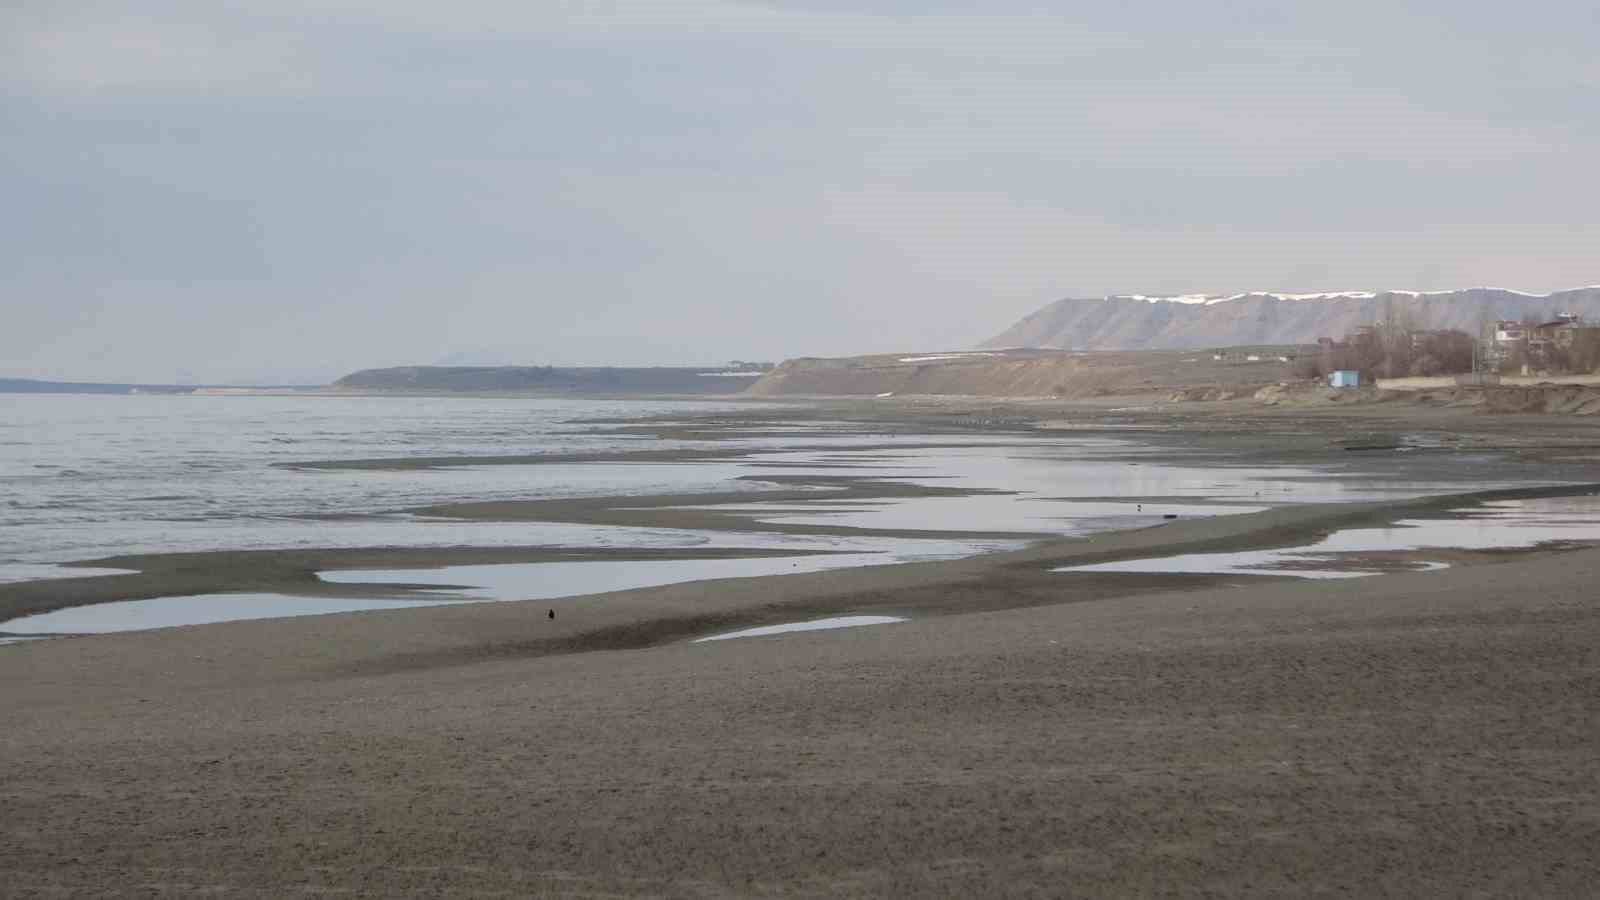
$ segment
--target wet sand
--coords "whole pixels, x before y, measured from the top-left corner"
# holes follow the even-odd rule
[[[1316,582],[1270,577],[1051,572],[1052,568],[1156,555],[1290,546],[1326,532],[1461,507],[1460,496],[1400,502],[1289,507],[1066,540],[967,559],[674,585],[571,599],[551,621],[546,602],[504,602],[247,622],[9,645],[1,655],[0,895],[427,895],[1205,895],[1590,896],[1600,862],[1600,608],[1592,585],[1600,550],[1576,545],[1457,554],[1449,570]],[[156,591],[240,578],[263,590],[307,584],[317,570],[537,561],[548,548],[166,555],[112,560],[141,574],[75,579],[68,592],[124,578]],[[908,617],[897,624],[695,643],[697,637],[764,625],[851,615]],[[1593,449],[1582,429],[1551,437],[1490,430],[1468,441],[1576,458]],[[1209,448],[1231,459],[1273,453],[1272,437],[1168,435],[1174,454]],[[1338,427],[1278,441],[1275,453],[1326,459]],[[550,515],[551,507],[492,505],[438,511],[464,516]],[[1494,492],[1479,499],[1559,495],[1570,488]],[[606,504],[573,500],[570,515],[611,515]]]
[[[1126,454],[1101,453],[1097,459],[1224,468],[1268,464],[1319,467],[1359,462],[1369,479],[1404,487],[1411,483],[1455,477],[1469,491],[1472,480],[1514,482],[1536,477],[1575,482],[1600,478],[1600,467],[1589,457],[1600,453],[1600,431],[1591,424],[1559,429],[1521,428],[1481,417],[1445,433],[1420,428],[1403,436],[1410,452],[1350,454],[1345,447],[1372,437],[1367,419],[1201,417],[1194,421],[1171,415],[1035,403],[1003,404],[940,398],[904,402],[888,408],[854,402],[797,407],[786,413],[801,431],[856,416],[848,445],[790,442],[774,448],[683,449],[492,457],[477,456],[311,461],[288,464],[295,468],[411,471],[418,468],[638,461],[681,462],[710,459],[756,461],[771,470],[773,453],[882,450],[915,452],[971,446],[958,441],[873,442],[872,434],[924,435],[945,432],[1025,443],[1076,422],[1097,436],[1133,438]],[[319,582],[315,572],[328,569],[419,568],[498,562],[743,558],[819,551],[712,549],[579,549],[527,546],[523,547],[388,547],[146,554],[89,559],[70,565],[137,570],[133,573],[0,584],[0,620],[95,603],[236,591],[267,592],[354,599],[395,594],[392,585],[373,589]],[[449,520],[516,523],[531,522],[820,537],[1010,541],[1041,539],[1040,532],[938,528],[876,528],[813,522],[773,522],[747,510],[750,506],[823,501],[832,504],[1005,494],[984,488],[911,483],[849,472],[846,465],[837,474],[768,472],[740,477],[749,489],[638,496],[609,496],[455,503],[392,511]],[[690,431],[677,417],[659,424],[628,424],[629,432],[643,434],[691,433],[699,439],[736,439],[775,415],[769,408],[704,416]],[[1208,497],[1137,496],[1098,498],[1091,491],[1073,500],[1205,504]],[[1471,467],[1453,475],[1457,459],[1473,458]],[[806,468],[828,467],[808,460]]]
[[[341,598],[392,597],[407,585],[368,586],[321,581],[317,572],[344,569],[426,569],[456,565],[590,561],[699,560],[773,558],[813,556],[829,552],[824,550],[713,548],[576,548],[522,547],[363,548],[355,549],[217,551],[119,556],[83,564],[94,569],[115,559],[113,568],[131,570],[131,574],[107,575],[0,584],[0,621],[79,606],[118,601],[244,591]],[[419,587],[436,587],[419,576]]]
[[[1046,574],[1047,566],[1145,553],[1258,545],[1450,502],[1304,507],[1193,521],[971,559],[652,588],[573,600],[553,622],[539,603],[496,603],[239,623],[8,646],[0,656],[6,775],[2,785],[5,895],[343,892],[374,895],[1123,894],[1585,895],[1600,876],[1599,613],[1591,585],[1600,550],[1532,551],[1461,569],[1342,581]],[[697,644],[690,637],[830,614],[893,613],[911,622]]]

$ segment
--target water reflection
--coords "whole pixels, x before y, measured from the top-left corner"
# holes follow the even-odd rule
[[[457,601],[442,599],[431,600],[315,598],[269,593],[223,593],[106,603],[75,607],[16,619],[0,624],[5,631],[32,635],[105,633],[154,629],[242,620],[288,617],[433,605]]]
[[[1062,572],[1111,572],[1134,573],[1276,575],[1318,579],[1360,577],[1395,571],[1422,571],[1446,568],[1447,562],[1423,560],[1376,560],[1358,555],[1450,549],[1478,550],[1524,548],[1555,541],[1600,541],[1600,498],[1584,496],[1500,501],[1457,513],[1457,517],[1401,520],[1388,527],[1347,529],[1300,547],[1221,553],[1197,553],[1058,568]]]
[[[847,567],[952,558],[1016,546],[1014,542],[979,545],[969,542],[928,540],[816,541],[804,548],[829,551],[806,556],[725,559],[593,560],[453,566],[419,569],[325,571],[318,578],[331,585],[394,585],[394,598],[321,598],[272,593],[225,593],[105,603],[70,608],[0,623],[0,630],[17,634],[87,634],[173,627],[230,621],[415,607],[467,601],[506,601],[570,597],[701,580],[804,573]]]
[[[756,627],[695,639],[695,643],[800,632],[896,623],[906,621],[906,618],[887,616],[844,616],[767,626]]]
[[[72,567],[50,564],[7,563],[0,565],[0,583],[64,579],[129,574],[136,574],[135,570],[92,567]]]
[[[383,584],[432,586],[434,590],[451,590],[455,596],[481,600],[513,600],[557,598],[609,592],[692,581],[820,571],[824,569],[888,563],[893,561],[876,552],[795,557],[695,560],[570,561],[538,563],[455,566],[423,570],[353,570],[320,572],[319,578],[331,584]]]

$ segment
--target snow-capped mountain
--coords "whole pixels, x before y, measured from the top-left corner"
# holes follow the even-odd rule
[[[1483,323],[1497,319],[1550,318],[1562,312],[1600,319],[1600,285],[1538,295],[1495,288],[1476,288],[1446,292],[1390,291],[1345,291],[1305,294],[1262,292],[1160,296],[1133,294],[1087,299],[1062,299],[1036,311],[981,345],[985,347],[1054,347],[1070,349],[1146,349],[1261,344],[1312,344],[1320,337],[1340,337],[1357,327],[1397,316],[1417,328],[1475,330]]]

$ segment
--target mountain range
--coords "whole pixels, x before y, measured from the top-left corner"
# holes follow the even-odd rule
[[[1531,294],[1492,287],[1439,292],[1391,291],[1374,292],[1352,291],[1306,294],[1251,292],[1228,295],[1192,295],[1172,296],[1118,295],[1101,298],[1059,300],[1036,311],[979,346],[986,348],[1052,348],[1078,350],[1168,349],[1257,344],[1309,344],[1321,337],[1340,338],[1359,326],[1395,319],[1418,329],[1459,329],[1473,333],[1492,320],[1536,318],[1544,322],[1563,312],[1600,319],[1600,285],[1544,294]]]

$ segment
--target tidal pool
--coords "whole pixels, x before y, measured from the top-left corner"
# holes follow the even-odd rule
[[[1093,438],[1047,441],[1018,437],[1007,445],[930,448],[912,452],[894,448],[838,452],[795,451],[750,458],[750,477],[805,474],[808,464],[824,475],[827,466],[849,465],[851,475],[907,484],[980,490],[971,495],[830,500],[824,487],[813,500],[769,502],[753,495],[750,502],[693,508],[747,515],[759,523],[897,530],[1033,533],[1043,535],[1078,535],[1158,524],[1167,518],[1243,514],[1283,504],[1369,501],[1467,490],[1471,475],[1464,467],[1451,471],[1452,478],[1420,479],[1393,469],[1393,460],[1361,460],[1361,465],[1301,466],[1231,465],[1215,458],[1138,462],[1140,455],[1167,452],[1122,440]],[[1469,484],[1474,490],[1504,485],[1481,480]]]
[[[1081,501],[1034,497],[1022,494],[979,494],[954,497],[921,497],[828,504],[810,501],[782,504],[694,507],[748,516],[762,523],[785,525],[820,525],[895,531],[958,531],[1036,534],[1041,536],[1086,534],[1154,525],[1173,517],[1194,517],[1257,512],[1267,507],[1219,503],[1104,501]]]
[[[405,585],[435,591],[450,591],[452,596],[482,600],[518,600],[569,597],[702,580],[816,572],[831,569],[962,557],[986,550],[1007,549],[1018,545],[1014,542],[979,544],[953,541],[885,540],[877,541],[845,541],[795,546],[822,551],[814,555],[725,559],[595,560],[453,566],[427,569],[337,570],[320,572],[319,579],[331,584]]]
[[[862,615],[825,618],[800,622],[750,628],[696,639],[694,643],[801,632],[897,623],[907,621],[905,618],[889,616],[868,616]]]
[[[1499,501],[1457,512],[1456,517],[1400,520],[1387,527],[1344,529],[1313,543],[1296,547],[1223,553],[1196,553],[1057,568],[1056,572],[1114,572],[1131,573],[1272,575],[1319,579],[1361,577],[1397,571],[1425,571],[1446,568],[1449,564],[1435,560],[1387,561],[1360,558],[1361,554],[1457,549],[1470,550],[1524,548],[1555,541],[1600,541],[1600,498],[1585,496]]]
[[[269,593],[220,593],[105,603],[74,607],[12,620],[0,624],[0,629],[16,634],[32,636],[121,632],[215,623],[229,621],[289,617],[434,605],[460,601],[453,599],[378,599],[318,598]]]
[[[349,570],[321,572],[318,577],[329,584],[388,584],[421,586],[436,592],[448,591],[452,596],[480,600],[513,600],[544,599],[594,594],[691,581],[817,571],[822,569],[892,562],[878,554],[839,554],[828,556],[699,560],[586,561],[458,566],[418,570]]]
[[[92,604],[0,622],[0,630],[20,636],[105,633],[257,619],[429,606],[449,603],[563,598],[700,580],[802,573],[848,567],[955,558],[979,552],[1015,548],[1020,543],[928,540],[818,540],[799,542],[763,536],[756,546],[781,546],[818,551],[815,555],[726,559],[598,560],[494,564],[409,569],[324,571],[318,578],[332,585],[393,585],[395,598],[325,598],[272,593],[224,593]]]
[[[395,598],[324,598],[272,593],[225,593],[114,602],[68,608],[0,623],[0,630],[19,635],[107,633],[216,623],[230,621],[419,607],[452,603],[559,598],[706,579],[780,574],[893,561],[882,554],[857,553],[796,557],[706,560],[596,561],[458,566],[407,570],[351,570],[321,573],[320,578],[331,584],[366,584],[405,585],[417,588]]]
[[[0,563],[0,583],[64,579],[129,574],[136,574],[136,570],[94,567],[71,567],[52,564],[12,563]]]

